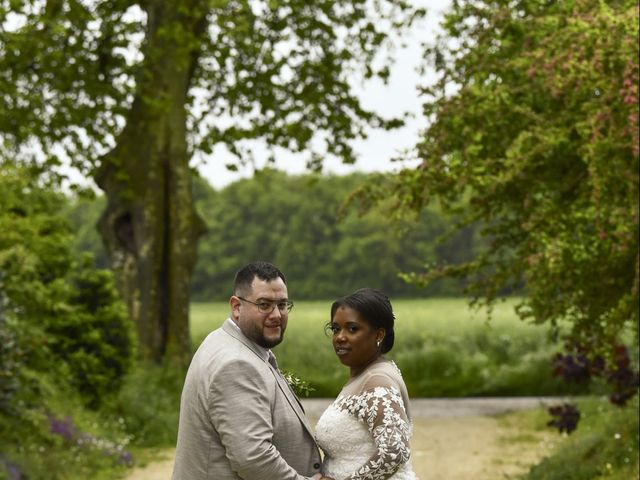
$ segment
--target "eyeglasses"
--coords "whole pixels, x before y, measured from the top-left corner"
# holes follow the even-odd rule
[[[269,314],[277,307],[281,313],[290,312],[294,305],[292,301],[288,300],[284,300],[276,302],[266,301],[254,302],[239,296],[238,297],[239,299],[257,306],[259,311],[262,313]]]

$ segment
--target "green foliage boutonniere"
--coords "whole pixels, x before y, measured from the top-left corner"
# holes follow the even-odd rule
[[[298,397],[308,397],[311,392],[315,390],[310,383],[305,380],[301,379],[291,372],[287,371],[281,373]]]

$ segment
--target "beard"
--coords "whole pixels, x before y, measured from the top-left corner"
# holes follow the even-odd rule
[[[277,337],[270,337],[268,338],[264,335],[262,326],[252,325],[251,332],[242,332],[257,344],[263,348],[270,349],[278,345],[282,342],[286,328],[284,324],[280,324],[280,335]]]
[[[283,333],[277,339],[268,339],[262,335],[261,334],[259,338],[253,340],[260,346],[264,348],[269,349],[270,349],[276,346],[282,342],[283,338],[283,334],[285,332],[281,332]]]

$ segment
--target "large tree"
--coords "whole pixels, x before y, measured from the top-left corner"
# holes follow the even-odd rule
[[[469,290],[479,302],[490,304],[506,289],[524,286],[525,297],[517,310],[523,318],[552,325],[557,332],[566,334],[568,355],[557,357],[557,372],[569,375],[588,376],[596,370],[606,374],[614,389],[612,400],[622,403],[636,392],[637,381],[621,344],[627,331],[638,333],[639,283],[638,223],[639,207],[638,57],[638,5],[636,0],[611,1],[471,0],[454,2],[443,22],[443,35],[427,49],[427,55],[438,74],[438,81],[424,89],[428,125],[416,150],[420,165],[384,183],[379,182],[360,192],[365,200],[395,196],[394,212],[417,210],[437,201],[463,225],[481,221],[490,246],[472,261],[456,265],[436,265],[410,277],[424,283],[444,275],[461,275],[470,279]]]
[[[142,355],[157,362],[167,355],[187,359],[190,352],[188,325],[189,284],[196,257],[196,244],[205,226],[193,208],[190,159],[211,153],[215,146],[222,143],[244,160],[243,140],[262,138],[268,145],[309,152],[308,163],[317,167],[323,154],[333,154],[350,163],[355,159],[349,141],[363,135],[366,124],[389,129],[400,124],[399,119],[385,119],[362,108],[350,85],[353,78],[388,77],[388,62],[376,56],[382,46],[420,14],[403,1],[381,0],[318,1],[296,0],[83,0],[1,0],[0,5],[0,128],[4,156],[26,155],[37,150],[52,166],[66,158],[96,181],[108,196],[108,205],[98,226],[117,271],[132,317],[136,320]]]

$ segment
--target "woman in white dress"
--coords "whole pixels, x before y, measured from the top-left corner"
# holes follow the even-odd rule
[[[331,308],[331,321],[326,328],[332,335],[333,346],[340,361],[350,368],[350,378],[336,399],[321,416],[316,427],[316,440],[324,452],[323,475],[339,480],[416,480],[409,460],[411,429],[408,394],[400,372],[396,364],[382,356],[391,349],[394,342],[394,316],[389,299],[379,290],[364,288],[334,302]]]

